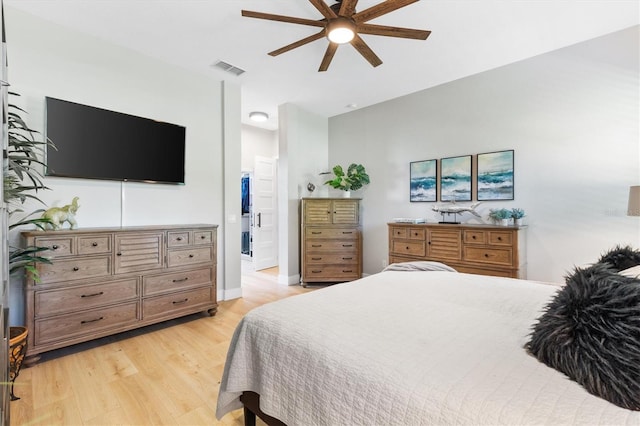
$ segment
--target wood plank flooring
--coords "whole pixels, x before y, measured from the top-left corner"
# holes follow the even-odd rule
[[[219,386],[230,339],[237,324],[248,311],[265,303],[313,290],[299,286],[283,286],[257,273],[243,276],[243,298],[220,303],[217,314],[213,317],[198,314],[43,354],[42,361],[32,367],[23,369],[15,383],[15,394],[22,399],[10,403],[11,425],[243,425],[242,409],[227,414],[220,422],[214,418]]]

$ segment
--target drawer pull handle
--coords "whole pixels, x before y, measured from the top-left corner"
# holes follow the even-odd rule
[[[497,237],[498,241],[502,241],[502,237],[498,237],[498,239]]]
[[[321,256],[320,258],[311,258],[311,259],[316,261],[321,260],[322,260]]]
[[[188,277],[183,277],[185,278],[175,279],[171,281],[174,283],[183,282],[188,280]]]
[[[476,237],[475,234],[474,236],[473,234],[472,239],[474,239],[475,241]]]
[[[344,257],[341,259],[346,260],[351,260],[354,258],[350,257]]]
[[[314,235],[319,235],[323,233],[320,231],[312,231],[311,233]]]
[[[178,241],[182,241],[182,237],[177,237],[176,240]]]
[[[322,245],[312,245],[312,247],[322,247]]]
[[[341,272],[346,273],[350,273],[354,271],[350,270],[344,270]]]
[[[189,254],[189,258],[193,258],[195,256],[193,254]]]
[[[409,249],[408,245],[407,247],[405,247],[406,250],[410,250]]]
[[[122,256],[122,254],[123,253],[119,252],[115,254],[118,256]]]
[[[344,231],[341,233],[346,234],[351,234],[354,232],[352,231]]]
[[[76,265],[76,267],[73,267],[73,271],[79,271],[79,269]]]
[[[315,273],[320,273],[323,271],[319,270],[313,270],[310,272]]]
[[[188,300],[188,298],[185,298],[185,299],[178,301],[174,301],[172,302],[174,305],[186,303]]]
[[[90,294],[84,294],[79,297],[84,298],[99,296],[103,295],[104,293],[102,290],[101,292]]]
[[[98,245],[98,243],[97,242],[93,242],[92,245],[93,247],[97,247]]]
[[[96,322],[104,319],[104,317],[100,317],[95,319],[89,320],[85,320],[81,321],[81,324],[86,324]]]
[[[484,257],[488,258],[489,256],[490,255],[486,253],[485,252]]]
[[[57,250],[59,247],[58,245],[54,245],[50,248],[53,250]]]
[[[416,231],[414,234],[414,236],[418,236],[419,235]]]
[[[353,245],[351,244],[344,244],[341,246],[346,247],[353,247]]]

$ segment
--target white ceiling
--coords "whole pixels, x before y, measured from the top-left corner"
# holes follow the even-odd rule
[[[328,117],[352,111],[347,105],[354,104],[361,108],[629,27],[640,24],[640,0],[422,0],[372,21],[378,24],[432,30],[431,36],[424,41],[365,35],[361,36],[384,63],[375,69],[349,45],[340,46],[327,72],[317,72],[328,42],[324,38],[273,58],[266,53],[319,31],[314,27],[241,17],[241,9],[313,19],[323,19],[320,14],[307,0],[3,0],[6,5],[200,73],[235,82],[242,87],[242,120],[248,123],[248,112],[256,110],[268,112],[270,120],[260,127],[277,129],[277,109],[279,104],[292,103],[308,111]],[[237,77],[210,67],[220,59],[246,70],[244,74]],[[360,0],[357,7],[358,12],[383,0]]]

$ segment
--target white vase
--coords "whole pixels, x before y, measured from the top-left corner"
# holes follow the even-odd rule
[[[508,226],[509,224],[509,219],[501,219],[501,225],[504,226]]]
[[[517,218],[513,220],[515,221],[514,222],[515,226],[522,226],[523,224],[523,218]]]
[[[351,196],[351,191],[343,191],[343,195],[342,193],[343,198],[350,198]]]

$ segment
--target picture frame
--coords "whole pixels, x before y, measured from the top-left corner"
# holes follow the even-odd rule
[[[508,200],[514,200],[514,150],[505,150],[493,152],[477,154],[477,201],[483,201]]]
[[[410,202],[436,202],[438,194],[438,176],[437,159],[433,159],[429,160],[410,162]]]
[[[443,158],[440,161],[441,168],[440,173],[440,185],[441,201],[472,201],[472,155]]]

